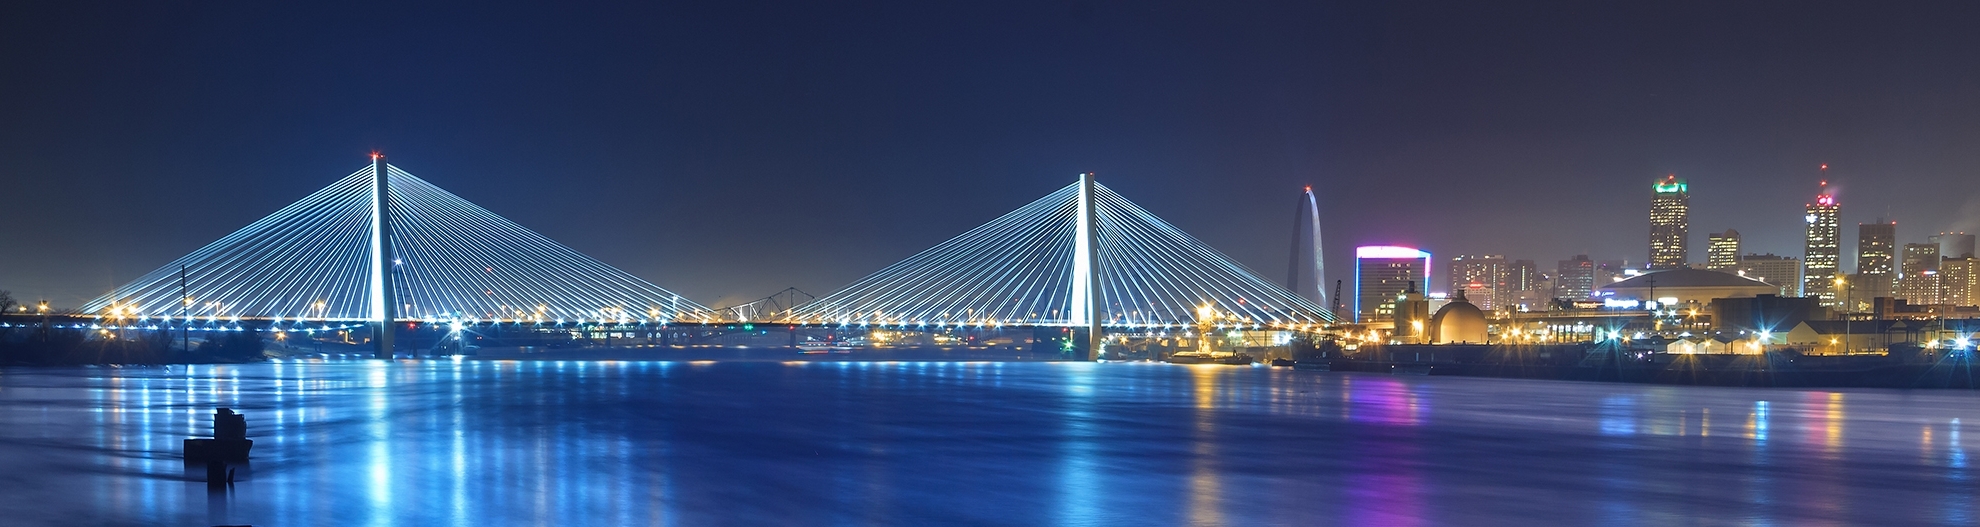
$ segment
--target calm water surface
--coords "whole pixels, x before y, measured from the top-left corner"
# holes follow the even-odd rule
[[[1980,414],[1980,395],[1953,391],[1732,389],[1326,373],[1239,367],[1144,364],[351,361],[133,369],[0,369],[0,524],[278,525],[1348,525],[1972,525],[1980,522],[1970,451]],[[213,494],[187,472],[178,453],[181,438],[206,432],[215,406],[230,406],[248,416],[255,457],[232,492]]]

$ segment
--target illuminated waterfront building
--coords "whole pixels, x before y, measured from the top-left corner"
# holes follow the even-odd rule
[[[1807,204],[1804,219],[1807,226],[1804,257],[1803,290],[1805,295],[1818,298],[1821,306],[1834,307],[1841,305],[1841,292],[1836,288],[1838,275],[1840,230],[1839,217],[1839,204],[1823,180],[1820,192],[1813,203]]]
[[[1803,266],[1801,261],[1792,257],[1778,256],[1767,252],[1767,254],[1748,254],[1742,257],[1734,270],[1738,275],[1762,281],[1779,288],[1779,297],[1802,297],[1803,277]]]
[[[1869,303],[1871,299],[1892,296],[1892,290],[1897,278],[1894,259],[1896,250],[1896,223],[1884,221],[1881,217],[1877,222],[1859,225],[1857,261],[1857,271],[1853,288],[1847,295],[1860,305]]]
[[[1653,197],[1650,210],[1650,228],[1648,269],[1669,269],[1685,267],[1687,263],[1688,215],[1689,203],[1687,183],[1673,174],[1653,185]]]
[[[1714,270],[1729,271],[1735,269],[1738,263],[1741,248],[1740,235],[1736,230],[1729,229],[1723,233],[1712,233],[1709,238],[1707,269]]]
[[[1555,291],[1554,298],[1577,300],[1590,298],[1595,288],[1596,264],[1586,255],[1577,255],[1572,260],[1559,260],[1554,283]]]
[[[1356,321],[1364,323],[1392,321],[1398,296],[1411,289],[1411,284],[1418,282],[1428,284],[1431,277],[1431,254],[1414,248],[1393,246],[1363,246],[1356,249],[1354,312]]]

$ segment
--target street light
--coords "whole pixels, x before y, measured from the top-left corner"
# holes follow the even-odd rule
[[[1845,300],[1841,313],[1844,323],[1844,335],[1843,340],[1840,344],[1842,353],[1847,353],[1849,344],[1848,340],[1852,329],[1853,321],[1851,314],[1854,310],[1853,301],[1853,283],[1846,287],[1847,282],[1844,276],[1839,275],[1835,277],[1836,286],[1845,290]]]

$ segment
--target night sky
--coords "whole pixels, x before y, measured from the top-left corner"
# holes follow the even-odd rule
[[[1842,200],[1846,252],[1853,252],[1856,224],[1889,214],[1905,243],[1945,229],[1980,230],[1980,3],[1574,2],[1507,8],[1497,2],[1360,4],[1307,2],[1124,2],[544,3],[381,4],[211,0],[191,2],[7,2],[0,13],[0,288],[71,307],[222,236],[362,167],[377,149],[402,168],[569,246],[711,306],[755,298],[792,285],[820,295],[1072,182],[1081,171],[1274,280],[1284,279],[1295,196],[1308,183],[1319,189],[1331,278],[1346,278],[1354,244],[1418,244],[1440,256],[1487,252],[1551,264],[1575,254],[1643,261],[1651,183],[1670,172],[1691,182],[1693,261],[1703,261],[1706,233],[1736,227],[1752,251],[1800,255],[1802,216],[1826,162]]]

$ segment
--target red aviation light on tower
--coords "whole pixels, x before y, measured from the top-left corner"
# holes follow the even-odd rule
[[[1820,188],[1815,201],[1817,205],[1826,206],[1835,206],[1837,202],[1833,192],[1829,189],[1827,180],[1824,178],[1819,182]],[[1826,171],[1827,165],[1823,163],[1822,168]]]

